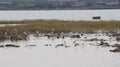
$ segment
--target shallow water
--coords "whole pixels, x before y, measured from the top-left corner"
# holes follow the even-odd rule
[[[84,41],[85,37],[87,36],[87,39],[92,38],[93,38],[97,35],[97,38],[102,39],[100,38],[107,40],[110,44],[111,45],[115,43],[119,43],[120,45],[120,42],[115,41],[114,37],[110,42],[109,37],[108,37],[102,34],[93,34],[89,35],[88,36],[87,34],[80,38],[81,39],[75,38],[65,37],[65,39],[60,38],[60,39],[53,38],[49,39],[48,38],[43,36],[41,37],[35,37],[32,35],[28,36],[30,37],[28,41],[16,41],[12,42],[8,40],[9,41],[4,41],[0,42],[0,44],[2,44],[4,45],[9,43],[14,44],[20,45],[22,47],[18,48],[0,48],[0,66],[3,67],[119,67],[120,65],[120,53],[114,53],[108,51],[113,48],[109,47],[105,47],[97,46],[93,46],[96,45],[96,43],[94,40],[93,42],[89,41]],[[62,47],[55,48],[55,45],[59,44],[64,43],[65,40],[65,44],[70,46],[72,46],[68,48]],[[76,41],[77,39],[77,43],[81,44],[75,48],[74,45],[73,41]],[[26,45],[37,45],[33,47],[26,47]],[[52,46],[45,46],[45,44],[52,44]],[[94,45],[90,45],[90,43],[93,44],[95,44]],[[100,35],[102,36],[99,36]]]
[[[0,24],[0,27],[12,26],[23,25],[21,24]]]
[[[101,16],[101,20],[110,20],[108,21],[113,20],[120,20],[120,10],[118,9],[109,10],[105,9],[107,10],[50,10],[46,11],[48,10],[34,11],[0,11],[0,20],[25,20],[40,19],[50,19],[65,20],[77,20],[75,21],[80,20],[93,20],[92,17],[97,16]]]

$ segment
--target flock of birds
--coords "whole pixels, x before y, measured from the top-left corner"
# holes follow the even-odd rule
[[[115,49],[114,50],[110,50],[110,52],[120,52],[120,42],[119,44],[120,38],[120,33],[100,33],[102,34],[98,33],[90,33],[92,34],[88,33],[89,34],[85,33],[72,33],[66,34],[64,33],[56,34],[52,32],[53,33],[48,34],[44,34],[43,36],[49,38],[47,39],[52,39],[52,40],[61,38],[64,39],[65,37],[69,37],[76,40],[73,41],[73,46],[76,47],[81,45],[81,44],[77,42],[80,41],[78,42],[82,41],[87,42],[88,41],[93,42],[93,41],[97,43],[95,44],[89,44],[92,45],[106,47],[115,47]],[[112,38],[116,38],[115,39],[118,43],[111,45],[110,42],[108,42],[104,39],[99,39],[99,37],[103,36],[101,37],[107,36],[109,39],[109,41],[113,41],[112,40]],[[66,48],[71,47],[69,44],[68,46],[65,40],[63,43],[54,45],[55,46],[55,48],[61,47],[65,47]],[[5,45],[0,45],[1,48],[8,47],[12,47],[19,48],[20,46],[21,45],[7,44]],[[40,34],[37,30],[35,36],[36,37],[40,37]],[[26,45],[26,47],[34,47],[37,45]],[[53,45],[48,43],[49,44],[44,44],[44,46],[53,46]],[[23,35],[27,36],[28,34],[29,33],[23,32]],[[17,32],[16,28],[12,33],[13,33]],[[5,32],[5,35],[8,36],[8,34],[9,33]],[[93,35],[94,34],[94,36],[90,36]]]
[[[62,38],[64,39],[65,37],[69,37],[74,39],[73,44],[72,46],[69,45],[68,46],[65,40],[64,42],[60,44],[56,44],[55,47],[55,48],[62,47],[69,48],[67,47],[72,47],[73,46],[76,47],[81,45],[80,42],[81,41],[87,42],[87,41],[91,42],[95,41],[93,42],[97,42],[93,44],[89,43],[91,45],[99,46],[106,47],[115,47],[115,49],[109,51],[112,52],[120,52],[120,37],[119,39],[120,35],[119,33],[103,33],[99,34],[99,33],[94,35],[93,39],[91,35],[93,34],[78,33],[76,34],[71,33],[73,34],[68,35],[70,34],[64,35],[59,34],[55,35],[57,34],[50,35],[52,34],[48,35],[44,35],[48,37],[48,39],[54,39],[52,40]],[[114,44],[109,43],[113,40],[114,40],[117,42]],[[43,46],[52,46],[52,44],[46,44]],[[105,36],[107,36],[109,39],[108,40],[104,39]],[[101,38],[100,40],[99,37],[104,37],[103,38],[103,39]],[[89,39],[89,37],[90,35],[91,39]]]

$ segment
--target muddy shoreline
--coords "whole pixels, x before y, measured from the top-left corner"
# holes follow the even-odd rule
[[[45,47],[53,47],[57,48],[62,47],[66,48],[73,47],[73,48],[83,45],[85,42],[89,44],[87,45],[102,47],[108,47],[115,48],[108,51],[113,52],[120,52],[120,33],[118,32],[102,32],[102,31],[91,33],[74,32],[66,33],[53,33],[55,32],[47,33],[39,33],[37,30],[36,33],[32,34],[27,34],[27,32],[25,36],[25,33],[21,35],[18,35],[14,36],[16,35],[11,36],[9,35],[5,36],[2,38],[0,38],[2,43],[2,41],[4,41],[8,40],[8,41],[12,42],[11,43],[5,44],[2,45],[1,43],[0,48],[7,48],[5,47],[10,48],[8,47],[12,48],[10,47],[16,48],[20,48],[21,46],[22,45],[12,44],[11,44],[13,41],[26,41],[26,42],[30,40],[32,37],[37,38],[39,39],[36,39],[40,41],[42,40],[38,38],[46,38],[48,42],[49,40],[53,41],[52,43],[48,43],[46,42],[45,44],[41,44]],[[35,47],[38,45],[36,44],[26,44],[25,48],[26,47]],[[70,45],[65,42],[68,42],[64,39],[68,39],[66,38],[71,39],[71,41],[72,45]],[[63,41],[60,43],[55,42],[57,44],[53,44],[55,43],[53,42],[58,40],[60,39]]]
[[[0,21],[0,24],[21,24],[19,25],[5,26],[0,27],[0,42],[9,41],[8,43],[6,44],[0,44],[0,47],[3,48],[7,48],[11,47],[20,48],[21,46],[22,45],[12,44],[11,44],[13,41],[28,41],[33,37],[37,38],[39,39],[37,40],[42,41],[39,38],[45,37],[47,39],[46,41],[52,40],[51,41],[59,40],[60,39],[64,41],[60,43],[54,42],[57,44],[51,43],[46,43],[41,45],[45,46],[49,46],[47,47],[54,46],[56,48],[63,47],[67,48],[72,47],[77,47],[86,42],[90,45],[96,46],[107,47],[111,47],[115,48],[109,51],[112,52],[120,52],[120,22],[118,21],[68,21],[50,20],[26,20],[22,21]],[[65,38],[70,39],[72,39],[72,45],[68,45],[66,42]],[[34,47],[38,45],[36,44],[28,44],[25,46],[30,47]],[[3,23],[4,22],[6,23]]]

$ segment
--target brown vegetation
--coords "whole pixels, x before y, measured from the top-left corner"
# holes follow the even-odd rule
[[[120,21],[67,21],[51,20],[25,20],[21,21],[0,21],[0,24],[24,24],[22,25],[12,26],[0,27],[0,39],[5,39],[7,36],[7,39],[10,35],[10,38],[17,39],[26,39],[22,37],[27,37],[27,35],[37,33],[51,33],[51,32],[55,33],[59,33],[64,32],[62,33],[75,32],[94,32],[99,30],[112,32],[117,31],[119,31],[120,29]]]

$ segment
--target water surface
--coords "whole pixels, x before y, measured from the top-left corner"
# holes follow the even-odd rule
[[[113,48],[109,47],[105,47],[90,45],[90,43],[92,44],[96,44],[96,42],[94,40],[93,42],[87,41],[83,41],[86,36],[88,37],[88,39],[93,37],[93,38],[97,35],[97,38],[104,39],[111,44],[120,43],[115,41],[113,37],[110,42],[109,37],[106,36],[101,34],[90,34],[92,35],[83,35],[85,36],[80,39],[76,38],[65,37],[65,39],[59,38],[61,39],[49,39],[46,37],[35,37],[32,35],[30,35],[30,37],[28,41],[16,41],[12,42],[9,40],[4,41],[0,42],[0,44],[4,44],[3,45],[11,43],[12,44],[16,44],[22,46],[19,48],[0,48],[0,66],[3,67],[119,67],[120,65],[120,53],[113,53],[108,51]],[[68,48],[62,47],[55,48],[55,45],[60,44],[65,42],[63,41],[65,41],[67,45],[72,46]],[[74,47],[73,41],[77,41],[75,40],[79,40],[76,42],[81,44],[80,45],[76,47]],[[26,45],[38,45],[34,47],[26,47]],[[52,44],[52,46],[43,46],[46,44]],[[100,35],[102,36],[99,36]]]
[[[96,16],[100,16],[101,18],[101,20],[120,20],[120,10],[118,9],[109,10],[105,9],[107,10],[44,10],[38,11],[40,10],[36,11],[0,11],[0,20],[26,20],[30,19],[28,20],[35,19],[50,19],[65,20],[77,20],[75,21],[80,20],[93,20],[92,17]]]

